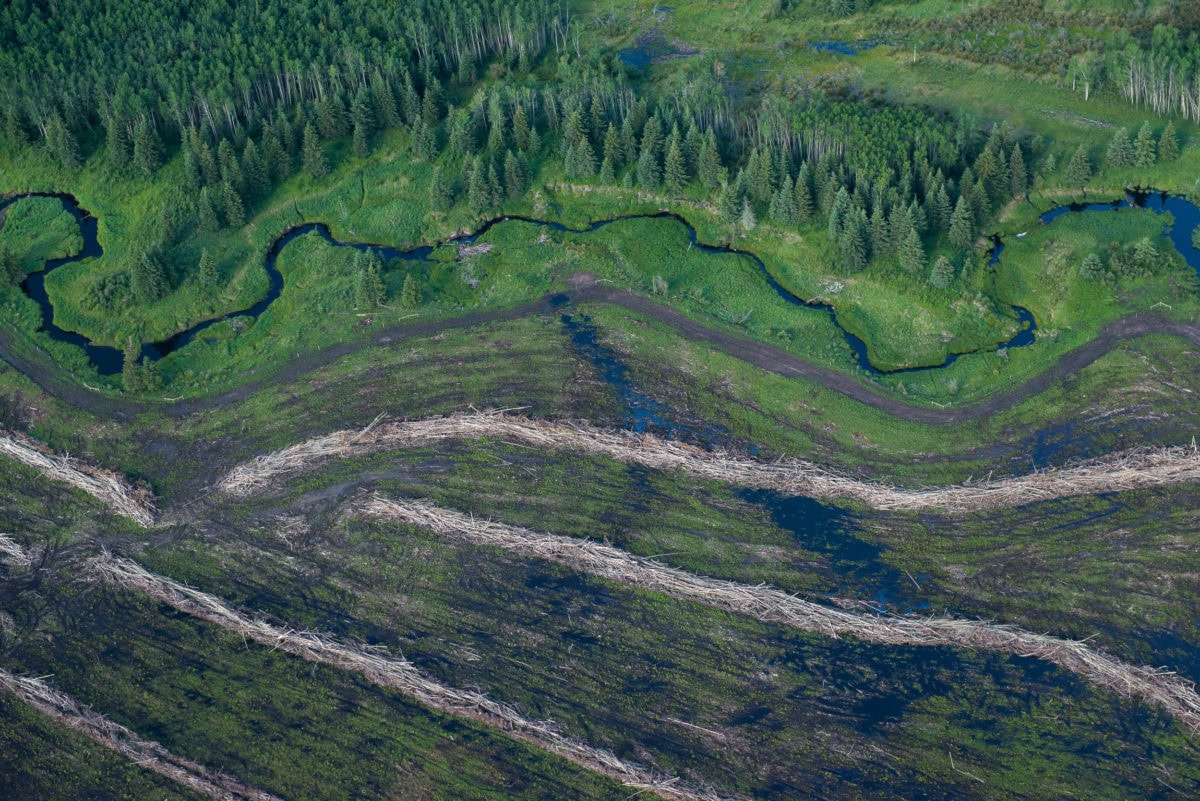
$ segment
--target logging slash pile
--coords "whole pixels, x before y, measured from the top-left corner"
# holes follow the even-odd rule
[[[393,449],[416,447],[451,439],[496,438],[546,449],[571,449],[660,470],[679,470],[704,479],[826,500],[853,500],[877,509],[901,511],[936,510],[958,513],[1013,506],[1069,496],[1131,490],[1200,480],[1200,451],[1195,446],[1132,450],[1062,468],[1007,478],[940,487],[910,489],[851,477],[802,460],[788,458],[773,462],[762,462],[725,451],[711,451],[648,434],[602,430],[580,423],[557,423],[497,412],[482,412],[411,421],[381,423],[379,419],[363,430],[335,432],[259,457],[234,469],[217,484],[219,490],[236,495],[249,495],[267,488],[277,479],[308,470],[331,458],[344,458]]]
[[[50,479],[68,484],[82,490],[103,502],[112,512],[128,517],[144,527],[154,525],[156,513],[150,494],[134,487],[116,472],[93,466],[68,456],[59,456],[35,441],[18,433],[0,429],[0,455],[6,456],[35,469]]]
[[[1200,731],[1200,696],[1193,685],[1171,672],[1127,664],[1082,643],[982,621],[951,617],[892,617],[859,613],[812,602],[765,585],[749,585],[692,574],[599,542],[537,532],[505,524],[486,521],[419,501],[389,500],[376,496],[361,506],[363,513],[412,525],[466,542],[505,549],[526,557],[556,562],[578,571],[777,624],[837,638],[847,635],[871,643],[908,646],[952,646],[1042,659],[1073,672],[1098,687],[1161,707],[1193,732]]]
[[[275,796],[244,784],[229,775],[212,772],[200,765],[171,753],[158,743],[142,739],[129,729],[114,722],[37,678],[16,676],[0,668],[0,687],[44,714],[66,726],[85,735],[98,744],[134,762],[205,796],[222,801],[280,801]]]
[[[481,693],[445,686],[424,675],[408,660],[342,640],[330,634],[284,629],[240,613],[216,597],[149,572],[132,561],[105,554],[92,561],[92,569],[99,578],[136,591],[258,643],[311,661],[358,673],[376,685],[402,692],[428,707],[497,727],[514,737],[557,754],[586,769],[605,775],[639,792],[649,791],[672,801],[724,801],[731,798],[710,788],[685,786],[677,777],[662,777],[641,766],[624,761],[612,753],[586,745],[562,734],[554,722],[527,719],[511,706],[494,701]]]

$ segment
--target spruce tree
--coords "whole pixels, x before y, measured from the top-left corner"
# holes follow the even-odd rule
[[[411,271],[405,277],[401,294],[401,302],[404,307],[409,308],[414,308],[420,305],[421,301],[421,291],[417,281]]]
[[[432,172],[429,193],[430,206],[431,210],[438,212],[446,211],[452,203],[451,191],[442,174],[440,166],[435,166]]]
[[[1095,281],[1100,280],[1104,277],[1104,271],[1103,264],[1099,255],[1093,252],[1085,257],[1082,263],[1080,272],[1081,276],[1086,279]]]
[[[427,162],[431,162],[438,157],[436,133],[424,123],[423,118],[418,117],[413,126],[412,135],[412,150],[417,157]]]
[[[243,202],[239,192],[232,182],[227,180],[222,185],[222,197],[226,226],[233,228],[241,228],[245,223],[245,216]]]
[[[718,186],[721,166],[714,133],[710,130],[705,135],[699,151],[697,169],[699,179],[704,188],[710,191]]]
[[[615,171],[611,159],[606,156],[602,162],[599,175],[600,183],[607,184],[612,184],[615,180]]]
[[[134,133],[133,146],[133,164],[146,175],[153,174],[162,163],[161,147],[156,134],[146,118],[142,118],[138,123]]]
[[[688,180],[686,165],[677,132],[672,134],[667,149],[663,172],[663,180],[668,190],[676,193],[682,191]]]
[[[851,197],[843,185],[838,190],[829,214],[828,227],[829,239],[836,243],[840,241],[847,217],[851,210]]]
[[[500,181],[499,176],[494,163],[489,163],[487,170],[487,186],[489,201],[489,207],[498,207],[502,205],[504,196]]]
[[[201,188],[197,202],[198,224],[201,231],[205,233],[213,233],[220,229],[220,222],[214,207],[212,199],[207,186]]]
[[[162,298],[166,292],[166,278],[164,269],[157,255],[149,252],[144,252],[134,261],[131,285],[136,299],[143,304],[150,304]]]
[[[1168,121],[1160,138],[1158,145],[1158,158],[1160,162],[1168,162],[1173,161],[1179,156],[1179,144],[1175,128],[1172,121]]]
[[[737,198],[733,189],[727,181],[721,185],[716,204],[718,214],[723,221],[730,223],[737,221],[740,210],[737,203]]]
[[[199,164],[194,153],[189,146],[185,144],[182,149],[184,167],[185,185],[192,190],[198,190],[203,184],[203,178]]]
[[[24,278],[24,272],[21,268],[15,256],[6,244],[0,247],[0,280],[9,286],[18,286]]]
[[[385,299],[385,287],[382,274],[383,267],[381,257],[372,249],[366,253],[359,252],[356,258],[358,270],[356,278],[356,307],[361,308],[367,308],[381,305]]]
[[[627,164],[634,163],[638,157],[637,141],[631,116],[627,115],[622,122],[621,131],[622,163]]]
[[[609,161],[613,171],[620,167],[622,155],[622,150],[618,130],[614,124],[609,123],[603,139],[602,155],[602,159]]]
[[[1091,179],[1091,164],[1085,147],[1081,144],[1076,150],[1066,168],[1065,179],[1069,185],[1081,188]]]
[[[140,348],[136,347],[132,339],[128,339],[123,352],[122,377],[122,383],[125,391],[129,393],[141,391],[141,375],[138,363],[138,353]]]
[[[510,198],[517,198],[525,192],[526,180],[524,168],[520,159],[509,149],[505,154],[504,169],[506,194]]]
[[[264,196],[269,188],[269,179],[257,146],[253,139],[247,138],[242,158],[241,169],[244,180],[243,184],[248,199],[252,202]]]
[[[124,121],[111,117],[106,122],[105,128],[106,132],[106,153],[111,164],[116,167],[121,167],[128,163],[131,157],[131,144]]]
[[[967,252],[973,247],[976,238],[974,230],[974,218],[970,206],[965,198],[960,197],[951,216],[949,231],[949,239],[951,244],[960,251]]]
[[[1130,141],[1128,131],[1124,128],[1118,128],[1109,144],[1106,152],[1105,159],[1108,165],[1117,168],[1123,168],[1131,166],[1135,163],[1135,153],[1134,146]]]
[[[144,391],[156,391],[161,389],[162,385],[162,379],[157,362],[147,357],[143,357],[139,368],[141,388]]]
[[[648,190],[657,189],[661,181],[661,170],[657,156],[652,148],[643,148],[637,160],[637,177],[639,186],[643,189]]]
[[[217,286],[220,281],[220,275],[215,260],[207,249],[202,249],[198,265],[198,278],[201,285],[211,288]]]
[[[926,264],[926,255],[922,241],[915,227],[910,226],[899,245],[899,257],[902,268],[906,271],[913,274],[923,274]]]
[[[1028,176],[1020,144],[1016,143],[1013,147],[1010,163],[1010,192],[1013,197],[1021,198],[1025,196],[1028,190]]]
[[[359,158],[365,158],[369,153],[370,134],[374,126],[374,119],[368,97],[366,87],[362,85],[355,95],[351,105],[350,116],[353,130],[352,143],[352,149],[355,156]]]
[[[1138,168],[1147,168],[1153,166],[1158,160],[1157,148],[1149,122],[1145,121],[1141,127],[1134,143],[1134,162]]]
[[[794,187],[789,176],[785,176],[784,181],[772,197],[768,214],[772,221],[778,224],[788,226],[795,226],[797,222]]]
[[[739,222],[742,230],[748,232],[754,230],[757,224],[757,220],[748,197],[743,196]]]
[[[518,151],[524,152],[528,150],[529,142],[530,125],[523,105],[518,103],[512,117],[513,141]]]
[[[470,162],[471,166],[470,174],[467,181],[468,191],[468,203],[472,211],[477,215],[481,215],[491,207],[491,200],[486,171],[478,155]]]
[[[868,225],[865,213],[861,208],[852,208],[846,215],[846,219],[841,229],[838,244],[843,266],[849,272],[858,272],[866,266],[869,254],[867,247],[867,229]]]
[[[244,177],[232,144],[228,139],[222,138],[218,148],[217,157],[220,168],[221,181],[229,183],[240,192],[244,185]]]
[[[67,169],[77,169],[81,162],[77,143],[56,110],[51,115],[45,125],[45,136],[47,149],[60,165]]]
[[[349,131],[350,125],[348,116],[340,96],[334,90],[326,91],[324,98],[317,103],[316,113],[317,119],[317,126],[322,136],[326,139],[336,139],[346,135]]]
[[[946,289],[950,287],[954,280],[955,268],[953,263],[945,256],[941,255],[936,260],[929,277],[929,283],[933,286],[940,289]]]
[[[794,189],[797,223],[801,225],[806,224],[811,221],[814,211],[810,183],[810,173],[807,161],[802,165],[796,180]]]
[[[304,170],[313,178],[322,178],[327,174],[328,168],[324,155],[321,149],[316,130],[310,122],[305,126],[303,138],[302,154]]]

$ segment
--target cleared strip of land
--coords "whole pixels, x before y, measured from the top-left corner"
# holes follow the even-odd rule
[[[452,439],[497,438],[542,448],[577,450],[655,469],[684,471],[699,478],[827,500],[854,500],[878,509],[902,511],[937,510],[958,513],[1013,506],[1063,497],[1120,491],[1200,481],[1200,451],[1193,446],[1126,451],[1068,467],[1007,478],[940,487],[911,489],[856,479],[803,460],[787,459],[765,463],[724,451],[710,451],[647,434],[601,430],[582,423],[557,423],[500,413],[470,413],[414,421],[375,423],[360,431],[338,431],[257,458],[232,470],[218,484],[219,490],[245,496],[264,489],[278,478],[307,470],[329,458],[357,456],[390,449],[415,447]]]
[[[192,790],[219,801],[280,801],[277,797],[244,784],[231,776],[212,772],[200,765],[171,753],[158,743],[142,739],[129,729],[114,722],[37,678],[19,677],[0,668],[0,687],[39,711],[71,729],[82,733],[100,745],[136,763],[140,766],[166,777]]]
[[[96,467],[70,457],[55,454],[36,441],[17,433],[0,429],[0,454],[33,468],[50,479],[68,484],[82,490],[103,502],[113,512],[130,518],[142,526],[153,526],[156,512],[151,498],[148,493],[137,489],[116,472]]]
[[[134,562],[105,554],[92,561],[92,570],[103,579],[134,590],[169,605],[182,612],[207,621],[263,645],[298,656],[306,660],[358,673],[374,684],[403,693],[430,708],[493,726],[520,740],[556,754],[584,768],[606,776],[640,792],[651,792],[671,801],[719,801],[737,797],[724,796],[710,788],[686,786],[674,777],[662,777],[643,767],[623,761],[610,752],[589,746],[562,735],[554,722],[527,719],[511,706],[494,701],[481,693],[445,686],[424,675],[409,660],[340,640],[333,635],[280,628],[238,612],[218,598],[151,573]]]
[[[907,646],[950,646],[1039,658],[1073,672],[1096,686],[1161,707],[1193,733],[1200,731],[1200,697],[1192,684],[1167,671],[1130,665],[1093,649],[1081,642],[1029,632],[1013,627],[953,617],[890,617],[857,613],[808,601],[765,585],[749,585],[692,574],[594,541],[536,532],[513,526],[481,520],[420,501],[389,500],[376,496],[360,508],[370,515],[414,525],[464,542],[500,548],[526,557],[550,561],[606,579],[741,614],[763,621],[838,638],[847,635],[866,642]]]

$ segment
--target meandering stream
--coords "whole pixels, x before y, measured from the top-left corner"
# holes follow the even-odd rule
[[[942,369],[970,352],[951,354],[939,365],[883,371],[870,363],[865,342],[840,325],[833,305],[803,299],[779,284],[756,253],[727,246],[707,244],[698,240],[696,229],[680,215],[670,212],[621,215],[578,230],[562,224],[516,215],[499,216],[484,223],[477,231],[447,241],[468,244],[501,222],[518,222],[547,227],[560,232],[584,234],[618,222],[638,219],[673,218],[688,230],[690,244],[706,253],[742,255],[752,260],[771,289],[788,304],[826,312],[855,355],[859,368],[874,375]],[[58,199],[79,224],[84,246],[77,255],[48,261],[44,269],[29,275],[21,285],[26,294],[40,305],[43,330],[54,340],[79,346],[102,375],[120,373],[124,357],[121,349],[93,343],[80,334],[60,328],[54,322],[54,310],[45,288],[46,275],[63,265],[101,256],[103,252],[97,237],[97,219],[67,193],[32,192],[19,194],[0,200],[0,211],[26,197],[52,197]],[[258,317],[280,296],[285,282],[276,265],[279,254],[292,240],[309,233],[316,233],[333,246],[376,252],[385,260],[430,261],[434,247],[426,245],[404,250],[378,244],[337,240],[324,223],[303,223],[282,233],[268,248],[264,265],[270,281],[267,295],[249,308],[231,312],[202,322],[159,342],[142,344],[141,356],[154,361],[184,346],[213,325],[234,317]],[[1108,211],[1137,205],[1159,212],[1171,211],[1177,222],[1168,234],[1180,253],[1200,274],[1200,254],[1191,245],[1191,232],[1200,221],[1200,209],[1185,198],[1163,194],[1135,193],[1113,203],[1063,206],[1042,214],[1042,222],[1049,223],[1066,213]],[[1036,322],[1029,310],[1014,305],[1012,309],[1022,326],[1013,338],[997,346],[996,350],[1028,346],[1035,341]],[[998,259],[1004,245],[998,238],[991,254],[992,264]]]

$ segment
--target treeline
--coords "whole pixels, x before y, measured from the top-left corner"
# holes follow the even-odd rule
[[[480,65],[495,56],[524,69],[552,42],[562,44],[567,20],[553,0],[413,0],[396,5],[359,0],[262,0],[254,3],[231,0],[166,0],[149,4],[133,0],[80,0],[68,3],[13,0],[0,9],[0,117],[9,140],[35,135],[45,138],[60,155],[70,155],[76,137],[101,133],[108,149],[129,150],[146,128],[161,139],[191,128],[206,128],[210,135],[235,137],[255,129],[281,105],[319,101],[330,94],[349,95],[384,82],[396,90],[410,71],[426,82],[435,76],[454,76],[462,83],[472,82]]]

